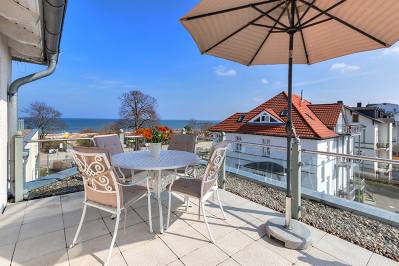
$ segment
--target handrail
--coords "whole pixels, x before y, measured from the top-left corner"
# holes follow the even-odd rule
[[[383,163],[399,165],[399,160],[382,159],[382,158],[357,155],[346,154],[330,152],[321,151],[317,151],[308,149],[303,149],[304,148],[301,149],[303,153],[314,154],[318,154],[332,156],[356,160],[360,160]],[[264,144],[253,143],[236,141],[229,140],[225,140],[226,142],[231,143],[236,143],[244,145],[262,147],[262,148],[267,147],[268,147],[280,150],[286,150],[287,148],[285,147],[272,145]]]
[[[69,141],[86,140],[93,140],[93,138],[87,137],[83,137],[81,138],[61,138],[49,139],[45,139],[31,140],[26,142],[29,143],[41,143],[45,142],[62,141]]]

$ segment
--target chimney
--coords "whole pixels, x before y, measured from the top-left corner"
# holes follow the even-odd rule
[[[360,102],[358,102],[357,105],[357,107],[362,107],[362,103]]]
[[[301,90],[300,101],[300,107],[302,105],[303,97],[303,90]]]
[[[344,101],[341,100],[337,101],[337,104],[343,104],[343,102]]]

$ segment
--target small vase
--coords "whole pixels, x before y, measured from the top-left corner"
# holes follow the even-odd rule
[[[160,157],[161,147],[161,143],[150,143],[150,148],[149,146],[151,156],[155,158],[159,158]]]

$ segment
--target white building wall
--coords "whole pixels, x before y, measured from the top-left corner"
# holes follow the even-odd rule
[[[11,80],[11,58],[9,52],[6,38],[0,34],[0,213],[5,206],[7,202],[7,194],[8,188],[7,181],[8,169],[7,154],[8,150],[7,146],[8,138],[7,131],[8,133],[7,106],[7,94],[8,86]]]
[[[273,162],[286,167],[286,150],[278,149],[271,147],[269,151],[265,153],[265,148],[248,145],[244,143],[264,144],[266,140],[270,141],[270,146],[286,147],[286,138],[282,137],[265,136],[246,134],[226,133],[226,140],[231,141],[235,141],[240,140],[244,144],[233,144],[232,149],[228,154],[226,162],[228,167],[239,168],[246,171],[251,171],[251,169],[246,169],[244,165],[251,162],[257,162],[266,161]],[[351,174],[350,170],[345,170],[337,171],[336,165],[337,159],[330,156],[302,153],[302,186],[308,188],[321,192],[327,193],[331,195],[336,195],[338,189],[345,189],[347,185],[347,177]],[[339,141],[340,137],[325,140],[301,139],[301,145],[303,149],[331,152],[351,152],[352,147],[344,148],[345,144],[349,146],[354,144],[349,138]],[[285,182],[285,176],[266,173],[266,178],[270,178]],[[339,176],[340,173],[344,176]]]

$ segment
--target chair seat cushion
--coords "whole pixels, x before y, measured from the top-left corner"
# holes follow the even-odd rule
[[[122,186],[123,202],[123,206],[126,207],[134,202],[141,197],[147,193],[147,191],[146,187],[137,185],[132,185],[134,186]]]
[[[202,180],[198,179],[192,179],[182,178],[177,180],[172,184],[171,191],[172,191],[185,194],[193,197],[200,198],[201,196],[201,188]]]

